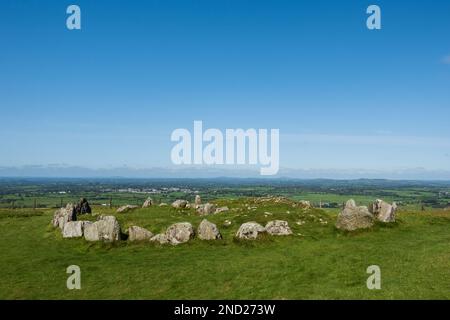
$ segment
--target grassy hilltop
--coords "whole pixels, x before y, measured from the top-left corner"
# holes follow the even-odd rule
[[[334,227],[338,209],[304,209],[292,207],[290,202],[258,202],[251,198],[241,198],[233,200],[215,200],[215,204],[228,206],[230,211],[206,217],[219,227],[224,239],[210,242],[195,239],[177,246],[165,246],[149,243],[131,243],[126,241],[110,244],[87,242],[83,239],[62,239],[59,229],[54,229],[50,224],[54,209],[0,209],[0,266],[2,277],[0,284],[0,299],[343,299],[347,298],[366,299],[449,299],[450,259],[450,216],[447,210],[435,209],[424,212],[399,210],[397,222],[391,225],[376,224],[371,230],[349,233],[338,232]],[[193,209],[177,210],[173,208],[155,206],[120,214],[107,207],[94,206],[94,214],[111,214],[117,217],[124,233],[130,225],[137,225],[158,233],[173,223],[188,221],[196,228],[202,219]],[[262,224],[275,219],[287,220],[294,234],[286,237],[264,236],[255,241],[236,241],[234,235],[242,222],[255,221]],[[368,265],[380,265],[383,285],[381,290],[368,290],[366,286]],[[81,290],[68,290],[66,268],[73,263],[81,268]],[[95,216],[85,215],[80,219],[95,219]],[[233,222],[228,226],[224,225],[225,219]]]

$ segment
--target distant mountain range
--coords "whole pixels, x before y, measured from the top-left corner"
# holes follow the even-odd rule
[[[144,168],[119,167],[115,168],[102,168],[96,169],[77,166],[57,165],[28,165],[30,166],[12,167],[0,167],[0,177],[38,177],[83,178],[107,178],[111,177],[136,178],[215,178],[219,177],[234,178],[250,178],[271,179],[275,178],[300,179],[359,179],[363,178],[370,179],[418,180],[450,180],[450,171],[442,170],[429,170],[422,168],[416,168],[393,170],[340,169],[298,169],[280,168],[279,173],[275,176],[260,176],[258,168],[236,168],[214,167],[166,167]]]

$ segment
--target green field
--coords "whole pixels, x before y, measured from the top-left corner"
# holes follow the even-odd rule
[[[131,243],[127,241],[112,244],[89,243],[81,239],[63,239],[59,231],[50,225],[54,209],[0,209],[0,266],[2,277],[0,284],[0,299],[348,299],[450,299],[450,212],[438,208],[424,212],[400,210],[397,223],[390,225],[377,224],[373,229],[349,234],[337,231],[334,227],[337,210],[302,209],[279,203],[256,204],[249,199],[215,201],[220,205],[228,205],[231,210],[226,213],[208,216],[208,220],[217,224],[225,239],[209,242],[195,239],[186,244],[175,246],[163,246],[150,243]],[[113,209],[98,206],[93,208],[95,214],[114,214],[119,220],[124,233],[130,224],[145,227],[154,233],[162,231],[172,223],[190,221],[196,228],[202,219],[194,210],[178,210],[168,207],[154,207],[116,215]],[[236,241],[234,235],[240,224],[249,221],[264,223],[276,219],[288,220],[294,234],[286,237],[264,236],[255,241]],[[81,290],[67,290],[66,285],[66,267],[74,264],[81,267]],[[368,265],[380,265],[382,284],[381,290],[369,290],[366,286]],[[225,220],[233,221],[229,228],[223,225]],[[82,219],[95,219],[95,216],[82,216]],[[305,221],[301,226],[297,221]]]
[[[177,199],[185,199],[191,201],[197,193],[201,194],[204,201],[216,199],[233,199],[245,197],[258,197],[270,195],[284,196],[296,200],[307,200],[311,202],[317,207],[321,205],[325,208],[339,208],[351,197],[361,204],[366,205],[378,198],[391,202],[395,202],[401,206],[410,210],[429,209],[436,209],[450,207],[450,182],[371,180],[364,179],[358,180],[258,180],[236,179],[231,180],[223,179],[94,179],[62,179],[40,178],[31,179],[11,178],[0,178],[0,208],[35,208],[39,209],[60,207],[64,203],[77,201],[82,197],[87,198],[92,205],[117,206],[128,204],[140,205],[149,195],[157,202],[171,202]],[[178,190],[172,190],[175,186]]]

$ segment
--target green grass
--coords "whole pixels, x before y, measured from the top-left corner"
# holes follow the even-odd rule
[[[348,299],[450,299],[450,216],[448,211],[438,210],[423,212],[400,212],[398,222],[389,226],[378,224],[371,230],[348,234],[334,230],[336,211],[308,210],[293,207],[289,204],[255,204],[249,199],[216,201],[221,205],[227,204],[231,210],[227,213],[209,216],[208,220],[217,224],[223,235],[224,240],[207,242],[196,239],[180,246],[164,246],[147,243],[122,242],[113,244],[89,243],[81,239],[62,239],[59,231],[49,225],[54,210],[35,211],[28,209],[0,210],[0,268],[1,272],[0,299]],[[133,224],[145,227],[156,234],[175,222],[189,221],[196,227],[203,218],[196,215],[193,210],[176,210],[169,207],[152,207],[117,215],[123,230]],[[263,237],[256,241],[236,241],[233,236],[241,223],[249,221],[264,223],[274,219],[287,219],[295,235],[284,237]],[[381,266],[382,290],[368,290],[366,286],[366,268],[374,264]],[[73,263],[81,268],[81,290],[67,290],[66,285],[66,268]],[[110,208],[94,207],[94,213],[113,214]],[[223,226],[224,220],[232,220],[232,226]],[[248,210],[246,204],[258,208]],[[302,225],[295,224],[299,220],[306,222]],[[96,219],[84,215],[82,219]]]

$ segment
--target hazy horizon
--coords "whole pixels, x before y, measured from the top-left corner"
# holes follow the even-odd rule
[[[164,167],[142,168],[125,167],[105,168],[91,168],[78,166],[56,165],[47,166],[37,165],[29,165],[31,166],[13,167],[8,167],[0,166],[0,178],[142,178],[147,179],[172,178],[205,179],[224,178],[235,179],[244,178],[268,180],[273,179],[320,179],[343,180],[371,179],[394,180],[448,181],[450,181],[450,171],[440,170],[428,170],[421,168],[405,169],[388,171],[382,170],[348,169],[349,170],[326,169],[303,169],[281,168],[277,175],[264,177],[260,175],[257,168],[235,168],[194,166],[189,168],[183,167]]]

